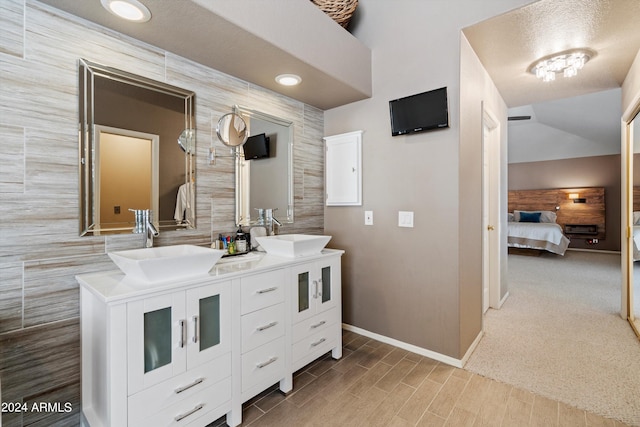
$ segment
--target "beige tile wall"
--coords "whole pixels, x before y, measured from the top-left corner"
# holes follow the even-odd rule
[[[49,426],[59,419],[74,425],[78,418],[80,389],[79,291],[74,278],[76,274],[115,268],[107,256],[108,251],[141,247],[140,235],[78,237],[77,60],[84,58],[188,89],[196,92],[197,154],[197,230],[161,233],[156,245],[211,242],[211,236],[234,229],[234,169],[231,159],[219,159],[214,167],[206,161],[209,147],[213,142],[220,154],[227,149],[214,138],[217,119],[238,104],[294,121],[294,172],[295,224],[286,226],[282,232],[323,232],[323,112],[317,109],[95,25],[31,0],[1,0],[0,5],[0,375],[3,400],[7,402],[73,402],[73,412],[3,414],[2,426],[14,426],[36,422]]]

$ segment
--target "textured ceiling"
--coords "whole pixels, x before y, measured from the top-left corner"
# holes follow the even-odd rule
[[[509,115],[532,115],[531,121],[509,121],[509,162],[518,162],[614,154],[620,152],[621,86],[640,47],[640,0],[542,0],[477,24],[462,30],[510,108]],[[537,59],[556,52],[579,47],[585,47],[595,50],[596,54],[574,78],[559,77],[555,81],[544,83],[528,72],[530,65]]]
[[[462,30],[510,108],[550,100],[564,98],[620,87],[640,47],[640,0],[542,0],[477,24]],[[596,51],[597,55],[573,78],[558,77],[554,82],[543,83],[526,70],[537,59],[557,52],[585,46]]]

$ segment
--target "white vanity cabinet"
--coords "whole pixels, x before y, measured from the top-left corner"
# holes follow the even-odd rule
[[[330,350],[335,360],[342,356],[341,340],[341,282],[340,257],[328,257],[319,260],[293,266],[290,270],[290,291],[292,296],[290,307],[292,319],[292,364],[294,372]]]
[[[231,301],[230,282],[225,282],[199,286],[188,290],[153,296],[127,303],[128,394],[131,395],[174,376],[215,359],[231,350],[231,319],[230,315]]]
[[[329,351],[335,359],[341,357],[341,294],[340,259],[342,251],[325,249],[322,254],[299,258],[285,258],[262,253],[249,261],[216,265],[206,276],[181,282],[146,285],[138,283],[116,271],[77,276],[80,285],[82,350],[82,402],[83,424],[93,427],[108,426],[205,426],[226,414],[229,426],[241,424],[243,403],[278,382],[285,393],[292,389],[294,372]]]
[[[83,413],[91,426],[203,426],[230,411],[232,395],[231,372],[231,281],[190,283],[187,289],[147,293],[107,303],[85,287],[81,287],[82,363],[83,367],[82,388]]]

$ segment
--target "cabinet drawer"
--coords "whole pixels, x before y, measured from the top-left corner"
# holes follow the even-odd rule
[[[160,410],[150,413],[150,417],[136,419],[129,416],[129,426],[184,426],[188,425],[193,421],[212,411],[226,403],[229,408],[224,408],[224,412],[228,412],[231,408],[231,377],[228,378],[201,390],[182,400],[169,406],[163,406]],[[212,414],[212,419],[208,422],[213,422],[216,415]],[[203,420],[201,425],[209,424]],[[129,405],[131,408],[131,398]]]
[[[156,385],[139,392],[129,397],[128,402],[128,417],[130,425],[140,425],[140,421],[145,419],[157,413],[162,409],[188,398],[209,387],[227,377],[231,375],[231,352],[226,354],[204,365],[199,366]],[[231,388],[226,390],[227,398],[231,399]]]
[[[284,302],[285,276],[285,272],[283,269],[247,277],[241,279],[241,313],[244,314],[279,303]]]
[[[284,335],[285,327],[284,323],[285,313],[284,304],[282,303],[260,310],[242,316],[242,353],[245,353]]]
[[[339,331],[335,326],[333,327],[328,327],[314,334],[307,336],[292,346],[292,360],[294,363],[308,356],[314,355],[313,360],[327,351],[333,348],[337,345],[337,339]]]
[[[296,343],[302,339],[309,336],[311,334],[317,333],[334,324],[338,321],[338,311],[336,307],[334,307],[309,319],[300,322],[294,325],[293,328],[292,342]]]
[[[268,381],[273,381],[274,383],[284,377],[285,369],[285,355],[284,336],[242,355],[242,391],[247,390],[255,385]]]

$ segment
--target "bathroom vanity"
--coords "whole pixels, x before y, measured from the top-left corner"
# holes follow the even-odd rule
[[[292,376],[295,371],[330,351],[336,360],[342,356],[341,323],[341,257],[344,251],[324,249],[320,254],[294,258],[252,253],[246,258],[222,259],[205,275],[182,280],[166,281],[150,284],[136,280],[117,271],[77,276],[81,294],[82,372],[82,409],[84,420],[91,426],[204,426],[226,414],[228,425],[235,426],[241,423],[243,403],[276,383],[284,393],[291,391],[293,385]]]

